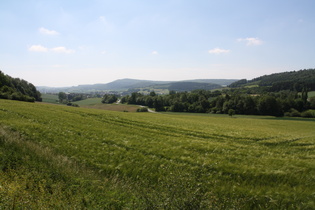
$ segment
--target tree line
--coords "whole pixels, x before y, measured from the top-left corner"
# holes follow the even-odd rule
[[[198,113],[205,113],[228,114],[229,110],[233,110],[235,114],[256,115],[261,115],[282,116],[286,115],[290,116],[299,113],[301,114],[309,109],[315,109],[315,98],[311,100],[308,100],[308,93],[305,88],[301,93],[294,91],[267,92],[260,94],[248,94],[243,91],[227,90],[219,91],[196,90],[189,92],[178,92],[172,91],[167,95],[158,95],[152,92],[148,95],[144,95],[140,93],[135,92],[130,95],[121,98],[121,103],[133,104],[146,106],[153,108],[157,111],[185,112]]]
[[[38,101],[42,101],[41,97],[41,93],[38,91],[34,85],[22,79],[17,78],[13,78],[8,75],[5,75],[1,70],[0,72],[0,98],[3,99],[7,99],[23,101],[31,102]]]

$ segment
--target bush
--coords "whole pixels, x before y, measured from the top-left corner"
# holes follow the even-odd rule
[[[235,110],[233,109],[229,109],[228,111],[228,115],[232,117],[234,114],[235,116]]]
[[[8,93],[4,93],[0,92],[0,99],[10,99],[10,94]]]
[[[308,118],[315,118],[315,110],[308,110],[306,111],[305,111],[301,113],[301,117]]]
[[[140,107],[142,108],[138,108],[137,111],[138,112],[148,112],[148,109],[145,107]]]
[[[68,101],[67,106],[79,107],[79,105],[74,103],[69,102]]]
[[[285,116],[290,117],[301,117],[301,113],[295,109],[293,108],[291,108],[290,111],[285,113]]]

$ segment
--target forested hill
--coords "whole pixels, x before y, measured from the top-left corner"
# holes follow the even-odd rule
[[[37,91],[36,87],[32,84],[22,79],[17,78],[13,78],[8,75],[5,75],[1,70],[0,73],[0,98],[5,99],[10,99],[15,100],[32,102],[37,101],[41,101],[41,95],[39,91]]]
[[[175,82],[170,84],[169,83],[168,89],[170,90],[182,92],[183,91],[190,91],[198,89],[209,90],[217,89],[222,88],[222,86],[217,84],[209,83],[190,82]]]
[[[269,87],[269,91],[273,92],[276,91],[286,90],[299,91],[299,92],[303,90],[303,88],[307,88],[309,90],[315,90],[315,69],[304,69],[306,70],[293,71],[289,72],[277,73],[269,75],[265,75],[251,80],[245,80],[247,79],[240,80],[229,85],[229,87],[244,87],[248,86],[257,85],[260,87]]]

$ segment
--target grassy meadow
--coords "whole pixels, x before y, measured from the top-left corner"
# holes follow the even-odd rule
[[[90,98],[83,100],[74,102],[72,103],[78,104],[80,106],[89,106],[98,104],[102,104],[102,98]]]
[[[315,120],[302,120],[298,118],[286,118],[239,116],[233,118],[222,115],[195,115],[119,112],[35,103],[29,103],[5,100],[0,100],[0,209],[41,208],[74,209],[78,208],[105,209],[285,209],[315,209]]]
[[[80,107],[93,109],[97,109],[113,111],[128,112],[136,112],[139,107],[138,105],[117,104],[116,103],[110,104],[103,104],[102,102],[102,98],[90,98],[83,100],[74,102],[74,103],[79,105]]]
[[[55,94],[42,94],[42,101],[46,103],[59,104],[59,99],[57,94],[53,95]]]

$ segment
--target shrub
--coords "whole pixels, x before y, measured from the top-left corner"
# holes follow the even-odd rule
[[[145,107],[140,107],[142,108],[138,108],[137,111],[138,112],[148,112],[148,109]]]
[[[302,117],[307,118],[315,118],[315,110],[308,110],[301,113],[301,115]]]
[[[74,103],[69,102],[68,101],[67,106],[78,107],[79,107],[79,105]]]
[[[228,111],[228,115],[232,117],[234,114],[235,116],[235,110],[233,109],[229,109]]]
[[[285,116],[292,117],[301,117],[301,113],[295,109],[293,108],[291,108],[290,111],[285,113]]]

